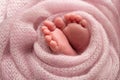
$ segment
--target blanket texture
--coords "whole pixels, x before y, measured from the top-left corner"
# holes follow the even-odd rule
[[[0,80],[120,80],[120,0],[0,0]],[[68,12],[72,12],[78,14],[79,14],[85,18],[89,22],[89,26],[91,34],[90,42],[87,48],[82,54],[77,56],[57,55],[51,54],[53,53],[46,44],[44,40],[44,37],[40,29],[41,26],[43,21],[47,19],[51,20],[55,17],[64,15],[66,13],[70,13]]]

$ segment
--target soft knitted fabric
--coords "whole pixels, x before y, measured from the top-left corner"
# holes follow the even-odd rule
[[[0,80],[120,80],[120,0],[0,0]],[[91,34],[90,42],[86,50],[80,55],[76,56],[58,55],[54,55],[53,53],[46,44],[44,40],[44,36],[40,30],[42,23],[44,20],[48,19],[52,20],[55,16],[62,16],[66,13],[70,13],[68,12],[72,12],[78,14],[79,14],[85,18],[89,23],[89,26]]]

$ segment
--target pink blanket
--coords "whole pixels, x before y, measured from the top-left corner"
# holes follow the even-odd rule
[[[120,80],[120,0],[0,0],[0,80]],[[62,15],[71,12],[79,14],[85,18],[89,23],[89,24],[91,35],[90,43],[88,47],[82,54],[77,56],[56,55],[50,54],[52,53],[44,41],[44,39],[43,35],[40,30],[41,24],[42,26],[42,21],[46,20],[47,19],[51,19],[51,20],[56,16]]]

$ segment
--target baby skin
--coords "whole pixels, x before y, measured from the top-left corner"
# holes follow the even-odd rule
[[[81,52],[85,50],[85,49],[88,45],[89,43],[90,35],[89,30],[87,26],[88,24],[86,20],[81,16],[76,14],[69,13],[64,15],[64,18],[60,17],[57,17],[52,21],[47,20],[43,22],[44,25],[42,27],[42,31],[44,35],[45,39],[46,42],[53,52],[57,54],[58,53],[62,53],[66,55],[75,56],[73,55],[78,55],[77,52]]]

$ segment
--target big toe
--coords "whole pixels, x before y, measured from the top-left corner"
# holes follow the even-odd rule
[[[55,22],[56,27],[62,30],[65,28],[65,23],[61,17],[58,17],[54,19],[54,24]]]

